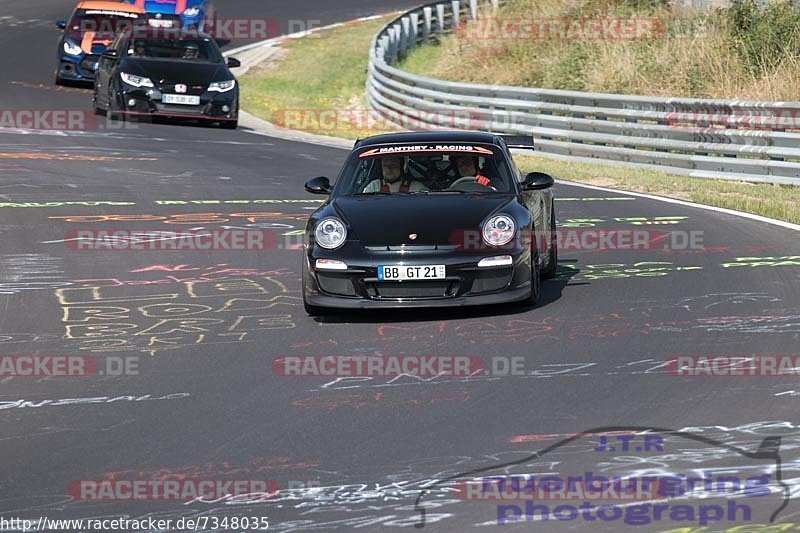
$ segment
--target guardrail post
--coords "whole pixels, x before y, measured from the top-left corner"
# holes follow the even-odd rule
[[[396,63],[398,58],[397,43],[398,38],[397,34],[397,30],[395,26],[388,28],[389,36],[389,56],[388,63],[391,65]]]
[[[477,0],[470,0],[470,16],[473,20],[477,19],[477,11],[478,7],[477,4]]]
[[[452,17],[451,28],[454,30],[459,27],[460,19],[460,0],[451,0],[452,13]]]
[[[424,18],[422,38],[422,42],[427,45],[429,42],[431,30],[432,16],[432,7],[424,7],[423,12]]]
[[[444,19],[445,21],[444,11],[445,7],[444,4],[437,4],[436,7],[438,25],[437,23],[436,34],[438,39],[441,40],[442,35],[444,26]]]
[[[379,47],[382,52],[378,57],[384,61],[388,61],[388,55],[390,48],[390,39],[387,35],[380,38],[380,43]]]
[[[416,47],[417,41],[419,21],[419,13],[411,13],[410,18],[411,22],[409,35],[408,48],[412,48]]]
[[[407,50],[408,38],[410,25],[410,21],[409,17],[403,17],[400,22],[400,25],[398,29],[399,33],[399,53],[401,56],[405,54]]]

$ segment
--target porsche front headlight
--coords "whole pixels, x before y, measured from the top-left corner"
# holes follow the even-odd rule
[[[515,224],[513,219],[509,215],[502,214],[491,217],[484,225],[482,233],[485,242],[493,246],[501,246],[507,244],[513,239],[515,232]]]
[[[343,223],[337,218],[329,217],[320,221],[317,225],[315,231],[315,236],[317,244],[326,249],[334,249],[340,247],[345,241],[347,235],[347,231]]]

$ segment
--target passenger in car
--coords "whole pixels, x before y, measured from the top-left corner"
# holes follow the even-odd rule
[[[376,192],[393,193],[398,193],[419,192],[428,190],[421,182],[414,180],[405,173],[405,165],[403,157],[389,157],[381,159],[381,164],[382,178],[371,181],[363,190],[364,193]]]

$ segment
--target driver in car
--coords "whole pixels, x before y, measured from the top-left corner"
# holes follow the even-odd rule
[[[474,177],[476,183],[485,187],[490,187],[495,190],[498,190],[491,185],[491,179],[481,173],[478,163],[477,158],[469,155],[458,155],[453,157],[453,159],[459,178]]]
[[[402,193],[426,191],[429,190],[420,182],[412,179],[404,173],[404,157],[386,157],[381,160],[382,179],[371,181],[363,190],[364,193],[376,192],[391,193]]]
[[[195,59],[199,58],[200,51],[199,46],[193,43],[189,43],[184,46],[183,52],[181,58],[184,59]]]

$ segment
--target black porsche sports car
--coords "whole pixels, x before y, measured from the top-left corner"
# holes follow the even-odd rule
[[[519,301],[536,304],[540,294],[540,277],[554,277],[557,267],[556,226],[552,191],[553,177],[543,173],[519,174],[509,148],[533,146],[532,138],[508,140],[490,133],[455,131],[430,131],[380,135],[357,141],[333,187],[327,177],[316,177],[305,184],[307,192],[329,195],[329,199],[311,215],[306,228],[302,277],[304,305],[310,315],[325,313],[326,308],[393,308],[477,305]]]
[[[156,32],[151,34],[133,29],[118,36],[101,57],[96,75],[94,90],[94,107],[96,112],[137,117],[164,117],[213,121],[225,128],[236,128],[238,119],[238,82],[228,68],[241,65],[235,58],[224,58],[213,38],[202,33]]]

